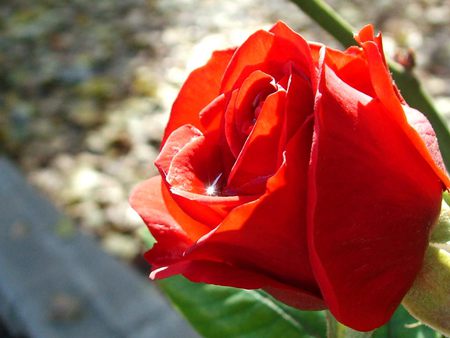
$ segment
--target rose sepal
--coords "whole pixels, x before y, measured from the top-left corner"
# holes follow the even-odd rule
[[[450,336],[450,207],[443,201],[440,216],[431,236],[429,246],[426,253],[423,267],[416,279],[412,287],[405,297],[402,303],[409,313],[423,323],[427,325],[446,336]]]

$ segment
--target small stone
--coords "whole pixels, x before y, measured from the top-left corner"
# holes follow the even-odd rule
[[[426,20],[430,23],[436,25],[441,25],[448,24],[448,22],[450,14],[450,9],[448,5],[449,4],[445,5],[432,7],[426,10],[425,15]]]
[[[89,167],[81,167],[76,169],[72,174],[70,180],[70,185],[73,199],[81,199],[85,198],[92,193],[92,190],[98,186],[101,180],[102,174],[94,169]]]
[[[50,302],[50,306],[49,315],[50,320],[58,322],[66,322],[70,321],[79,320],[82,316],[82,307],[80,299],[76,297],[66,293],[56,293],[52,298]]]
[[[88,232],[92,232],[97,234],[103,232],[106,226],[106,222],[105,215],[104,211],[98,206],[98,204],[91,200],[86,200],[70,207],[70,214],[74,216]]]
[[[102,205],[107,205],[116,204],[127,199],[123,188],[119,184],[119,183],[112,178],[108,177],[105,175],[100,183],[97,188],[93,190],[92,199],[98,203]]]
[[[106,218],[108,222],[113,224],[119,229],[123,231],[131,231],[143,225],[142,221],[140,218],[129,205],[128,202],[124,201],[110,206],[105,210]]]
[[[10,238],[14,240],[17,240],[22,238],[26,236],[29,230],[29,228],[24,224],[20,222],[17,222],[13,224],[10,229]]]
[[[140,248],[139,241],[136,239],[127,235],[116,233],[111,232],[104,236],[102,243],[103,248],[109,253],[113,255],[121,258],[126,260],[130,260],[140,253]]]
[[[68,116],[71,121],[79,126],[86,128],[90,128],[97,125],[101,122],[101,115],[96,104],[93,100],[83,100],[72,106]]]
[[[64,238],[68,238],[73,237],[76,233],[76,229],[72,221],[67,218],[63,217],[58,222],[55,226],[55,232],[59,237]]]

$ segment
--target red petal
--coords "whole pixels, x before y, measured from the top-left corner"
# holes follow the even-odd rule
[[[256,272],[253,272],[247,269],[242,269],[220,262],[216,262],[197,260],[191,261],[187,260],[180,263],[158,269],[152,272],[150,276],[153,279],[160,279],[169,277],[176,274],[182,274],[192,281],[219,285],[236,287],[248,289],[257,289],[267,285],[276,284],[267,277]]]
[[[328,306],[338,320],[355,329],[365,331],[373,329],[385,323],[390,317],[411,285],[421,266],[428,240],[429,231],[439,213],[442,191],[442,186],[439,178],[418,151],[396,121],[396,117],[379,102],[350,87],[339,79],[330,68],[325,68],[321,95],[316,112],[315,133],[310,170],[308,233],[310,255],[315,274]]]
[[[424,142],[419,135],[407,122],[401,103],[394,86],[392,79],[385,63],[383,53],[380,49],[381,40],[379,36],[375,41],[365,41],[371,37],[364,34],[360,35],[361,45],[365,51],[368,62],[371,80],[376,96],[391,114],[400,126],[402,130],[408,137],[422,156],[439,177],[446,187],[450,187],[450,180],[446,173],[435,163]]]
[[[255,198],[254,196],[247,196],[243,197],[235,196],[224,197],[220,196],[222,187],[221,177],[224,173],[222,166],[220,146],[216,144],[203,135],[195,128],[188,125],[184,125],[173,132],[167,140],[159,156],[155,162],[162,174],[170,191],[170,196],[188,216],[210,228],[217,226],[234,207]]]
[[[264,95],[263,100],[270,93],[277,89],[271,83],[274,78],[260,71],[255,71],[246,78],[239,89],[233,91],[225,113],[225,136],[231,151],[235,158],[238,156],[249,134],[248,129],[254,125],[253,119],[256,119],[255,112],[254,102],[258,95]]]
[[[370,24],[365,26],[361,29],[359,33],[354,36],[355,39],[362,47],[363,43],[370,41],[375,43],[377,47],[378,51],[380,51],[382,62],[386,67],[388,66],[384,55],[384,51],[383,47],[382,38],[381,32],[376,35],[378,36],[375,36],[374,26]]]
[[[316,71],[314,66],[314,62],[312,58],[311,53],[308,42],[300,35],[293,30],[282,21],[278,21],[269,31],[273,33],[278,37],[288,40],[288,41],[292,41],[298,50],[293,53],[301,53],[303,60],[297,59],[299,56],[298,54],[296,58],[287,58],[288,62],[293,64],[297,67],[299,67],[300,73],[304,73],[311,83],[309,84],[315,89],[317,85],[317,80]]]
[[[349,47],[346,51],[342,52],[342,51],[327,47],[321,44],[315,43],[309,43],[313,57],[313,58],[318,66],[320,49],[325,48],[326,50],[326,64],[346,83],[352,87],[372,97],[376,96],[370,78],[368,66],[364,51],[361,48],[354,46]]]
[[[257,101],[259,95],[262,99],[266,99],[267,95],[274,92],[277,88],[271,83],[275,80],[269,75],[260,71],[255,71],[248,76],[243,82],[241,87],[233,92],[225,114],[225,135],[231,151],[236,158],[239,154],[245,142],[249,135],[249,129],[256,123],[252,120],[256,119],[255,112]]]
[[[356,41],[360,44],[367,41],[374,41],[375,39],[375,34],[373,25],[369,24],[365,26],[354,36],[354,37]]]
[[[177,190],[181,190],[198,194],[206,194],[207,188],[215,179],[223,174],[223,170],[221,162],[221,155],[219,146],[203,135],[195,127],[188,125],[184,125],[176,130],[170,135],[155,163],[161,174],[165,178],[171,189]]]
[[[155,165],[159,170],[161,175],[165,178],[169,172],[172,161],[175,155],[177,155],[184,146],[196,138],[197,138],[203,135],[199,130],[194,127],[190,125],[184,125],[176,130],[170,135],[169,139],[165,142],[161,151],[155,161]]]
[[[206,193],[206,189],[208,185],[208,179],[210,176],[211,182],[220,172],[220,168],[215,160],[210,163],[207,163],[207,156],[213,154],[211,147],[207,147],[204,135],[197,135],[199,136],[194,136],[186,143],[182,147],[173,157],[166,178],[166,180],[171,189],[182,190],[201,194]],[[171,142],[174,133],[170,135],[167,143]],[[184,128],[186,127],[182,127],[177,130]]]
[[[199,116],[202,125],[206,132],[213,132],[220,129],[221,123],[224,116],[225,110],[229,100],[229,95],[221,94],[208,104],[204,109],[200,111]]]
[[[170,238],[172,231],[175,237],[182,233],[185,239],[186,237],[190,244],[211,230],[210,228],[203,224],[195,221],[182,210],[174,201],[165,184],[162,184],[160,176],[156,176],[138,185],[133,191],[130,198],[130,204],[138,213],[151,230],[157,241],[165,241],[161,236],[169,236],[166,242],[170,245],[171,241]],[[173,245],[176,246],[177,241],[173,241]]]
[[[309,80],[297,73],[292,69],[288,80],[285,108],[285,116],[286,114],[285,123],[285,134],[286,132],[285,140],[290,140],[292,137],[303,124],[308,117],[312,115],[314,102],[314,93]]]
[[[280,142],[284,126],[285,110],[285,91],[279,91],[268,96],[264,103],[258,118],[233,167],[230,174],[226,188],[235,194],[254,194],[264,189],[267,178],[275,174],[281,163],[282,159],[282,153],[280,150]]]
[[[219,260],[229,262],[235,266],[243,267],[251,271],[256,271],[303,291],[320,297],[312,272],[308,257],[308,251],[306,241],[306,177],[309,160],[312,127],[312,123],[305,123],[304,127],[298,131],[289,144],[286,153],[286,159],[279,172],[268,181],[268,191],[259,199],[235,208],[215,231],[204,237],[187,253],[187,257],[194,259]]]
[[[430,123],[424,115],[420,112],[413,108],[406,106],[402,106],[409,124],[413,127],[420,136],[427,148],[433,159],[435,164],[444,172],[446,171],[443,161],[442,156],[439,149],[439,145],[434,131]]]
[[[245,269],[240,268],[219,262],[201,261],[185,261],[155,270],[149,275],[153,279],[160,279],[169,277],[176,274],[182,274],[191,281],[196,282],[220,285],[248,289],[256,289],[263,288],[277,298],[291,305],[295,305],[305,310],[320,310],[325,308],[322,300],[315,295],[307,292],[303,292],[288,285],[278,282],[263,274]]]
[[[172,217],[164,202],[161,189],[161,177],[157,176],[139,184],[133,191],[130,197],[130,204],[136,211],[147,225],[152,234],[158,242],[154,246],[151,251],[152,255],[151,263],[160,266],[175,261],[181,257],[183,253],[193,242],[194,238],[204,234],[205,232],[197,233],[197,236],[192,236],[185,231]]]
[[[284,65],[288,62],[294,63],[298,69],[308,77],[315,76],[311,74],[312,66],[312,61],[307,43],[303,38],[281,22],[280,22],[272,28],[271,32],[263,31],[258,31],[252,35],[237,49],[230,62],[223,79],[221,92],[227,92],[233,89],[240,87],[243,81],[255,70],[259,70],[271,75],[277,79],[281,77],[284,73]]]
[[[316,295],[290,286],[282,287],[282,285],[273,286],[265,287],[263,289],[277,299],[290,306],[303,310],[321,310],[326,309],[326,306],[322,298],[321,298]]]
[[[199,112],[216,97],[220,95],[220,84],[225,70],[235,50],[233,49],[219,51],[215,51],[206,65],[195,70],[191,73],[182,87],[173,105],[169,121],[164,134],[163,144],[168,136],[176,129],[185,124],[190,124],[202,130],[202,126],[199,120]]]
[[[231,210],[240,205],[254,200],[258,196],[211,196],[192,193],[181,190],[171,189],[172,196],[181,208],[193,218],[207,225],[212,228],[218,225],[228,214]]]

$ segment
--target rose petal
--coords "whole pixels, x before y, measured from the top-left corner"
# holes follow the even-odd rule
[[[206,132],[213,132],[219,130],[224,116],[225,110],[228,104],[229,99],[229,95],[221,94],[213,100],[204,108],[199,112],[200,121]]]
[[[216,161],[208,162],[208,156],[215,155],[214,148],[209,146],[210,144],[206,142],[203,135],[193,136],[173,157],[170,163],[170,167],[166,177],[166,181],[172,189],[188,191],[200,194],[205,193],[208,186],[221,171],[220,167]],[[168,138],[168,144],[172,139],[172,135]],[[177,131],[184,128],[180,127]]]
[[[252,272],[251,270],[238,268],[221,262],[217,262],[197,260],[187,260],[182,262],[158,269],[153,271],[150,276],[153,279],[157,279],[166,278],[175,274],[182,274],[192,281],[212,284],[250,289],[257,289],[273,283],[270,278],[256,272]]]
[[[396,91],[390,74],[385,63],[383,52],[380,49],[381,41],[381,37],[374,38],[369,28],[367,34],[364,29],[363,34],[360,33],[357,37],[366,55],[368,62],[371,81],[377,97],[386,108],[390,111],[400,127],[414,145],[417,150],[433,169],[446,187],[450,188],[450,179],[445,172],[435,162],[432,156],[429,152],[424,142],[416,131],[408,124],[399,98]]]
[[[159,266],[172,263],[182,257],[184,251],[198,238],[210,230],[203,225],[197,223],[189,219],[176,207],[167,194],[162,194],[165,187],[161,185],[161,177],[157,176],[139,184],[132,192],[130,198],[130,203],[133,208],[141,217],[148,227],[157,242],[150,251],[150,262],[156,266]],[[183,226],[173,218],[177,216]]]
[[[232,209],[244,203],[247,203],[257,198],[257,196],[211,196],[198,194],[175,189],[171,189],[172,196],[180,207],[193,218],[211,227],[212,228],[218,225],[228,214]]]
[[[220,153],[220,157],[219,161],[222,165],[223,169],[222,174],[222,179],[226,180],[226,178],[235,160],[234,154],[232,154],[228,144],[227,145],[226,137],[223,126],[224,122],[224,118],[227,107],[231,107],[234,103],[235,99],[230,92],[226,94],[222,94],[208,104],[199,114],[201,122],[205,130],[209,143],[217,145]]]
[[[374,89],[373,89],[369,74],[368,64],[363,51],[361,48],[354,46],[349,47],[345,52],[316,43],[309,43],[312,52],[313,58],[318,66],[320,48],[326,48],[326,63],[341,79],[352,87],[372,97],[376,96]]]
[[[310,255],[315,274],[326,301],[331,311],[339,321],[355,329],[365,331],[373,329],[385,323],[390,317],[411,285],[421,266],[426,248],[430,228],[439,213],[442,186],[440,180],[396,122],[396,118],[376,99],[372,99],[341,81],[331,69],[325,66],[316,114],[315,132],[310,170],[308,233]]]
[[[173,132],[167,140],[155,162],[162,176],[165,178],[171,189],[182,190],[199,194],[206,194],[208,186],[224,173],[221,158],[220,147],[210,140],[194,127],[189,125],[184,125]]]
[[[303,290],[300,290],[291,286],[287,285],[284,288],[283,285],[277,285],[275,286],[264,287],[264,290],[280,301],[295,308],[308,311],[313,310],[322,310],[327,308],[323,300],[315,294],[309,293]]]
[[[202,136],[202,133],[196,128],[191,125],[184,125],[173,132],[168,139],[164,144],[159,155],[158,156],[155,161],[155,165],[158,169],[161,175],[165,178],[170,170],[171,163],[174,157],[184,146],[197,138]]]
[[[294,68],[290,69],[288,82],[286,90],[285,115],[285,132],[286,134],[284,138],[285,142],[291,139],[294,134],[299,130],[307,118],[313,114],[314,94],[310,81],[300,74],[297,73]],[[284,146],[286,144],[280,141],[280,145]]]
[[[300,291],[305,291],[320,298],[320,294],[314,279],[309,261],[306,240],[306,178],[311,140],[312,124],[310,119],[297,133],[289,143],[285,158],[285,162],[280,169],[268,182],[267,193],[257,200],[240,206],[234,209],[217,229],[202,238],[186,255],[191,259],[214,260],[219,259],[252,271],[258,271],[272,278],[296,288]]]
[[[150,278],[155,279],[165,278],[177,274],[182,274],[191,281],[196,282],[235,287],[247,289],[255,289],[264,288],[275,297],[306,310],[320,310],[325,308],[322,300],[315,295],[307,292],[303,292],[288,285],[286,285],[267,276],[254,271],[237,267],[220,262],[202,261],[184,261],[182,262],[155,270],[150,274]]]
[[[233,91],[231,98],[225,113],[225,122],[224,126],[226,139],[231,151],[235,158],[238,156],[245,142],[249,135],[251,129],[255,123],[257,118],[255,112],[260,99],[264,100],[268,95],[276,90],[273,77],[261,71],[255,71],[243,82],[241,87],[237,90]]]
[[[316,75],[311,73],[313,65],[307,42],[299,35],[293,31],[283,23],[279,22],[269,32],[262,30],[258,31],[252,35],[237,49],[230,62],[224,75],[223,79],[221,92],[227,92],[232,90],[241,86],[242,82],[253,72],[257,70],[270,74],[276,79],[280,78],[284,73],[283,65],[289,62],[293,62],[297,66],[299,70],[311,78]]]
[[[403,106],[404,111],[408,122],[416,131],[418,133],[425,144],[435,163],[444,173],[446,171],[440,151],[438,141],[434,131],[430,123],[426,117],[420,112],[412,108],[407,106]]]
[[[188,125],[184,125],[173,132],[169,137],[155,163],[161,172],[171,193],[171,197],[184,212],[192,218],[212,228],[222,221],[232,208],[246,201],[253,200],[254,196],[239,197],[239,196],[228,197],[216,196],[222,193],[222,183],[221,176],[225,174],[221,164],[222,162],[220,146],[210,140],[194,127]]]
[[[284,112],[286,91],[280,90],[268,96],[263,105],[256,123],[244,145],[230,173],[227,184],[227,191],[234,192],[234,194],[254,194],[264,189],[267,179],[274,174],[281,164],[282,158],[282,153],[280,150],[280,142],[283,131],[285,115]]]
[[[169,135],[176,129],[185,124],[190,124],[202,130],[202,125],[199,120],[199,112],[209,103],[215,98],[220,95],[220,84],[225,70],[231,58],[235,51],[235,48],[221,51],[215,51],[206,65],[195,70],[191,73],[182,87],[172,107],[170,118],[164,133],[163,144]]]
[[[302,53],[304,59],[299,62],[298,56],[295,58],[290,58],[287,60],[287,64],[293,64],[296,66],[299,73],[307,76],[305,76],[311,83],[312,88],[316,88],[317,84],[317,79],[316,72],[310,50],[308,42],[300,35],[293,30],[282,21],[278,21],[269,31],[273,33],[277,36],[285,39],[294,43],[298,49],[298,53]]]

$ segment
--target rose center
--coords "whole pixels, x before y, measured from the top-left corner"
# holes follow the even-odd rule
[[[276,91],[276,90],[271,83],[269,86],[263,89],[255,95],[251,103],[247,105],[244,109],[243,115],[247,117],[241,124],[240,132],[246,136],[248,136],[256,123],[257,120],[264,104],[265,100],[267,96]]]

